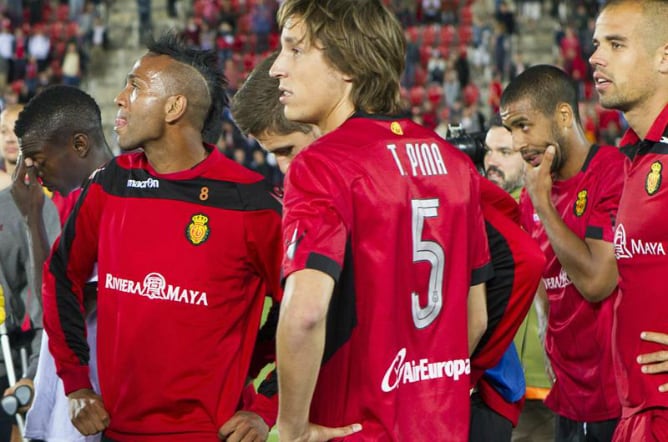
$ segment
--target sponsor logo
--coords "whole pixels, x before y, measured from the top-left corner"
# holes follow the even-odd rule
[[[579,217],[583,215],[587,207],[587,199],[588,193],[586,189],[578,192],[576,201],[574,205],[574,214]]]
[[[563,268],[561,269],[558,276],[543,278],[543,282],[547,290],[551,290],[564,288],[572,284],[572,282]]]
[[[629,242],[623,224],[618,224],[615,231],[614,240],[614,248],[616,257],[618,260],[623,259],[629,259],[638,255],[653,256],[666,255],[665,249],[662,242],[643,241],[642,239],[631,238]],[[628,244],[630,241],[630,250]]]
[[[151,189],[155,189],[159,188],[159,181],[153,178],[149,178],[141,181],[130,179],[128,179],[127,183],[127,187],[130,188]]]
[[[645,189],[648,195],[652,196],[659,190],[662,182],[662,171],[663,167],[661,161],[656,161],[651,164],[649,173],[646,178]]]
[[[463,375],[467,377],[470,373],[470,359],[459,359],[444,361],[431,361],[427,358],[423,358],[417,361],[416,360],[406,361],[406,348],[402,348],[398,352],[382,379],[381,386],[382,391],[386,392],[390,392],[396,389],[401,385],[425,381],[447,377],[458,381]]]
[[[303,233],[298,236],[298,227],[296,227],[291,238],[289,243],[288,243],[286,251],[286,255],[290,260],[294,259],[295,254],[298,246],[305,234]]]
[[[195,305],[201,305],[208,306],[207,296],[206,292],[197,291],[176,286],[167,283],[163,275],[159,273],[154,272],[147,274],[142,282],[132,280],[118,277],[108,273],[105,276],[105,288],[125,293],[137,295],[146,297],[150,299],[156,299]]]
[[[400,123],[396,122],[392,122],[390,126],[390,130],[396,135],[402,136],[404,134],[401,126]]]
[[[191,221],[186,228],[185,234],[189,242],[194,245],[199,245],[205,242],[208,238],[210,231],[208,224],[209,218],[205,215],[200,213],[195,215],[191,217]]]

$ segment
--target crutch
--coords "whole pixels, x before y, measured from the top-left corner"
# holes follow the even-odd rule
[[[5,323],[3,322],[0,326],[0,344],[4,358],[9,385],[12,386],[16,384],[16,378],[9,340]],[[17,412],[15,416],[22,440],[28,442],[24,437],[25,431],[25,425],[21,414]]]

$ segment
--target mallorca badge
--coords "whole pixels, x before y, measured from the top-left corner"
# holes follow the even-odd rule
[[[209,218],[205,215],[200,213],[195,215],[191,217],[191,221],[186,228],[185,234],[189,242],[194,245],[197,246],[205,242],[208,238],[210,231],[208,224]]]
[[[576,216],[581,217],[584,213],[587,207],[587,199],[588,193],[586,189],[579,191],[577,195],[577,199],[574,205],[574,212]]]
[[[645,190],[650,197],[659,191],[662,181],[662,171],[663,167],[661,161],[656,161],[651,164],[649,172],[646,178]]]

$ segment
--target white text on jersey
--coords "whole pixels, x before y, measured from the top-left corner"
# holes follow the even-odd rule
[[[458,381],[462,375],[470,375],[470,359],[460,359],[430,362],[428,358],[423,358],[418,361],[414,360],[406,361],[406,348],[401,348],[386,372],[381,383],[381,389],[385,392],[390,392],[396,389],[402,384],[407,384],[448,377]]]
[[[446,175],[447,171],[439,148],[438,144],[434,143],[429,144],[425,143],[417,144],[407,143],[399,147],[395,144],[390,144],[386,147],[391,153],[401,175],[405,176],[409,173],[413,176],[423,176]],[[403,165],[397,150],[403,149],[406,155],[401,158],[408,158],[408,164]]]
[[[127,188],[159,188],[159,182],[157,179],[150,178],[141,181],[130,179],[128,179],[127,184]]]
[[[110,274],[106,274],[105,279],[105,288],[131,294],[139,295],[153,299],[158,299],[196,305],[201,305],[208,306],[207,296],[206,292],[187,289],[167,284],[163,275],[154,272],[147,275],[142,282],[127,279],[114,276]]]

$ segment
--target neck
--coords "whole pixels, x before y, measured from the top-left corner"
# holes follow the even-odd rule
[[[203,142],[196,146],[188,146],[188,148],[160,149],[153,149],[144,147],[144,151],[149,163],[158,174],[166,174],[179,172],[190,169],[203,161],[207,158],[210,152],[205,148]]]
[[[647,135],[651,127],[668,102],[668,94],[663,94],[657,93],[650,102],[637,106],[623,114],[629,125],[640,139],[644,139]]]
[[[318,125],[322,135],[324,135],[334,130],[340,126],[355,113],[356,110],[352,102],[346,100],[337,104],[322,120]]]
[[[557,179],[564,180],[571,178],[581,171],[588,156],[591,144],[587,139],[580,127],[576,127],[571,136],[567,139],[565,148],[566,154],[566,161],[557,174]]]
[[[13,176],[13,174],[17,166],[17,164],[16,163],[12,163],[5,159],[4,161],[5,169],[7,173],[9,176]]]

